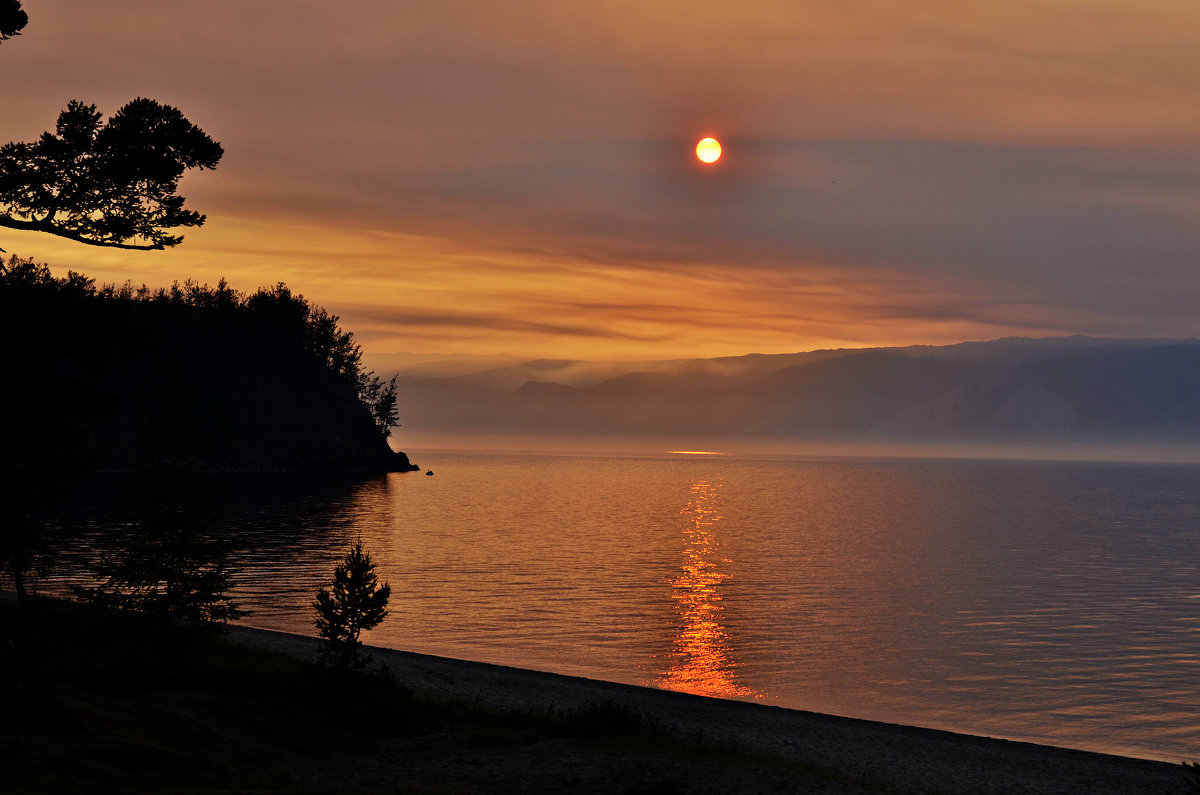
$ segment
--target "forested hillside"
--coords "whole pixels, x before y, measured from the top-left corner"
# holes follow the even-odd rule
[[[188,282],[159,289],[129,285],[99,287],[80,273],[54,279],[47,267],[13,257],[0,271],[0,328],[4,336],[2,409],[6,421],[0,425],[8,465],[32,472],[135,468],[169,460],[211,470],[403,470],[411,468],[406,456],[392,453],[385,439],[396,420],[396,385],[364,370],[354,336],[338,327],[338,319],[280,284],[246,295],[221,282],[215,287]]]

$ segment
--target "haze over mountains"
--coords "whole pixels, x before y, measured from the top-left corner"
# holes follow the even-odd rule
[[[612,439],[653,439],[712,446],[736,441],[777,447],[791,443],[871,443],[966,444],[979,443],[1196,445],[1200,440],[1200,340],[1123,340],[1063,337],[1040,339],[1012,338],[947,346],[827,350],[805,353],[651,362],[598,362],[542,360],[496,365],[496,361],[412,362],[400,367],[396,358],[367,356],[368,365],[382,372],[400,372],[401,429],[425,440],[441,438]]]

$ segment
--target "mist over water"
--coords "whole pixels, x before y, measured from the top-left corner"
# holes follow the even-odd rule
[[[245,623],[313,635],[309,603],[349,544],[361,536],[393,588],[391,616],[365,640],[384,646],[874,719],[1177,761],[1200,756],[1200,468],[1186,464],[848,459],[720,456],[427,452],[412,455],[436,474],[406,473],[354,483],[244,488],[229,495],[229,522],[254,540],[239,575],[239,594],[254,613]],[[121,511],[111,507],[89,519],[95,531]]]

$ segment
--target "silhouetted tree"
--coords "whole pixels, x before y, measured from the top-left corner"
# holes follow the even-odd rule
[[[229,594],[232,584],[231,558],[243,544],[222,522],[217,507],[222,503],[218,482],[206,475],[204,465],[212,439],[219,431],[196,421],[203,398],[186,384],[186,371],[176,363],[164,363],[161,379],[151,386],[139,458],[135,460],[136,477],[131,483],[131,495],[140,513],[129,527],[113,529],[92,568],[99,582],[96,586],[75,589],[80,599],[120,609],[149,614],[168,624],[225,622],[244,615]]]
[[[297,335],[302,338],[305,350],[320,361],[322,365],[342,378],[356,390],[359,400],[369,411],[381,436],[386,439],[398,420],[397,397],[397,377],[385,381],[362,367],[362,353],[351,332],[345,331],[338,325],[340,318],[319,307],[311,305],[302,295],[292,293],[285,283],[280,282],[272,287],[260,289],[245,301],[247,309],[270,322],[278,331]]]
[[[11,142],[0,149],[0,226],[21,230],[40,231],[91,245],[133,249],[161,249],[178,244],[184,238],[167,233],[176,228],[203,225],[206,216],[184,208],[184,198],[176,193],[179,179],[188,168],[214,169],[224,153],[220,145],[184,117],[180,110],[140,97],[128,103],[104,124],[96,107],[74,100],[59,115],[55,133],[46,132],[34,143]]]
[[[19,601],[24,603],[28,598],[28,581],[31,576],[44,577],[48,576],[54,557],[44,535],[29,519],[27,505],[8,501],[0,518],[0,572],[10,578]]]
[[[217,525],[208,509],[211,495],[204,493],[205,481],[201,473],[182,465],[161,461],[153,469],[143,472],[139,497],[141,516],[134,526],[110,535],[93,566],[93,572],[100,581],[96,586],[74,588],[79,599],[108,607],[153,615],[166,624],[225,622],[245,615],[228,593],[232,586],[231,556],[240,548],[239,542]]]
[[[335,569],[332,582],[318,590],[313,606],[317,613],[315,624],[319,635],[327,640],[321,655],[326,663],[341,670],[360,670],[367,660],[360,652],[360,632],[374,628],[388,615],[387,606],[390,595],[390,584],[379,585],[373,562],[360,541],[355,544]]]
[[[349,382],[355,382],[359,375],[361,364],[361,350],[354,341],[352,332],[344,331],[338,324],[340,317],[329,313],[321,307],[311,306],[307,314],[305,341],[306,347],[327,368],[339,374]]]
[[[47,267],[15,256],[0,264],[0,339],[7,341],[0,349],[0,371],[4,384],[0,391],[0,574],[9,577],[20,599],[25,600],[29,575],[45,574],[53,555],[39,524],[32,519],[32,514],[61,498],[90,468],[95,457],[87,439],[92,426],[108,405],[96,382],[102,365],[97,351],[80,344],[85,334],[93,344],[105,337],[107,330],[95,328],[89,302],[95,289],[92,281],[74,271],[56,280]]]
[[[377,429],[385,440],[389,437],[393,426],[397,425],[398,416],[397,399],[397,375],[385,382],[371,372],[363,375],[359,381],[359,399],[370,410]]]
[[[22,8],[20,0],[0,0],[0,42],[19,34],[28,22],[27,14]]]

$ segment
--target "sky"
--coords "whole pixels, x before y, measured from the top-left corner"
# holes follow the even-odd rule
[[[107,282],[228,281],[244,291],[282,281],[340,317],[367,351],[605,359],[657,359],[1071,334],[1122,337],[1198,337],[1200,325],[1200,5],[1193,0],[824,1],[450,0],[251,0],[169,3],[158,0],[23,0],[31,21],[23,34],[0,45],[0,141],[36,139],[72,98],[95,104],[107,116],[138,95],[177,107],[226,148],[217,170],[188,173],[179,190],[209,220],[171,251],[136,252],[94,248],[40,234],[0,230],[0,248]],[[713,167],[697,163],[692,148],[706,134],[722,140],[725,156]]]

